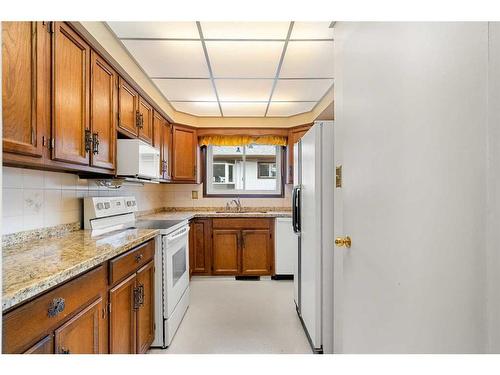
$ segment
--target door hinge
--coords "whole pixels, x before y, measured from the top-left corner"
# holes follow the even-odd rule
[[[111,314],[111,302],[108,302],[107,306],[108,314]]]
[[[342,186],[342,165],[340,165],[336,167],[336,184],[335,182],[336,188],[341,188]]]
[[[120,123],[120,113],[118,110],[117,115],[118,126]]]
[[[53,149],[55,148],[55,138],[50,138],[50,147],[48,148]]]

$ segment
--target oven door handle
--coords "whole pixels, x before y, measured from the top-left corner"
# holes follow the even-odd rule
[[[189,229],[189,227],[184,227],[186,228],[183,228],[179,231],[174,233],[171,235],[167,236],[167,240],[170,241],[176,240],[178,238],[183,236],[188,233]]]

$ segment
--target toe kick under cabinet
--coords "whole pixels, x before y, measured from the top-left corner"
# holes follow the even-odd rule
[[[190,247],[191,271],[192,275],[264,276],[274,275],[274,218],[225,218],[201,219],[195,218],[191,223],[192,230]]]
[[[4,313],[2,321],[3,330],[2,353],[53,354],[143,353],[147,351],[154,337],[154,240],[150,240],[56,287],[29,301]]]

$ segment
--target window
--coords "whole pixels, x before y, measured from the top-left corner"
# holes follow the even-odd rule
[[[259,145],[254,144],[246,146],[207,146],[206,171],[206,195],[270,195],[274,196],[282,194],[281,157],[281,147],[272,145]]]
[[[258,171],[257,169],[258,174],[257,178],[262,179],[271,179],[276,178],[276,163],[268,162],[258,162]]]

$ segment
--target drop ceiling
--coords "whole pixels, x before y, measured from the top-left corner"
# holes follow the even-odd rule
[[[108,22],[109,27],[144,71],[176,110],[197,116],[220,117],[287,117],[313,110],[333,85],[333,29],[330,22]]]

